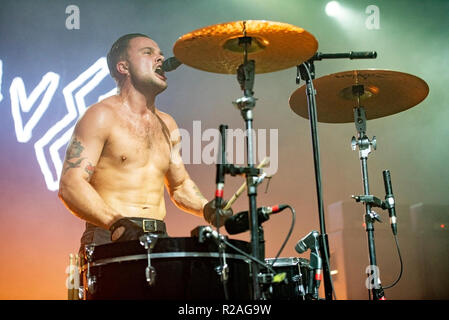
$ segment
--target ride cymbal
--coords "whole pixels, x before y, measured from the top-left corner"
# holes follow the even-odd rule
[[[299,27],[284,23],[260,20],[247,20],[218,24],[198,29],[182,36],[175,42],[173,50],[175,57],[183,63],[197,69],[210,72],[228,74],[236,74],[238,67],[244,62],[244,45],[239,40],[245,36],[251,38],[251,42],[248,46],[248,60],[255,60],[255,73],[264,73],[276,71],[298,65],[313,56],[318,47],[318,43],[312,34]]]
[[[387,70],[367,69],[369,70],[357,70],[335,73],[313,80],[316,94],[317,121],[327,123],[345,123],[354,122],[354,108],[360,106],[364,107],[367,120],[383,117],[404,111],[415,106],[425,99],[429,91],[429,87],[425,81],[411,74]],[[290,95],[289,104],[294,112],[304,118],[309,119],[305,84]]]

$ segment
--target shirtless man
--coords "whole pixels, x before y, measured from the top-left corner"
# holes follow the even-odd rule
[[[81,241],[82,245],[89,243],[101,244],[116,241],[137,239],[145,231],[166,233],[163,221],[166,215],[164,199],[164,184],[175,205],[182,210],[205,219],[208,223],[215,223],[215,202],[206,200],[188,174],[176,146],[180,141],[177,124],[171,116],[157,109],[155,105],[155,97],[167,88],[166,78],[161,68],[164,58],[156,42],[143,34],[130,34],[122,37],[114,43],[108,55],[108,64],[111,75],[117,82],[118,93],[88,108],[76,125],[72,138],[68,145],[60,180],[59,197],[72,213],[87,222],[85,231]],[[220,225],[232,214],[232,210],[220,210]]]

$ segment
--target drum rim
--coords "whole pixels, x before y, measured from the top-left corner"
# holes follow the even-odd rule
[[[198,238],[192,237],[159,237],[151,254],[161,253],[178,252],[202,252],[206,253],[215,252],[219,252],[219,248],[212,248],[208,247],[208,244],[199,242]],[[105,259],[110,259],[121,256],[125,256],[142,254],[146,254],[146,251],[139,240],[127,240],[129,241],[113,242],[102,244],[97,244],[93,243],[92,261],[97,261]],[[249,242],[236,239],[229,239],[227,240],[248,254],[250,254]],[[238,254],[238,251],[228,247],[226,250],[226,254]]]
[[[150,259],[159,259],[182,258],[220,258],[221,254],[217,252],[208,253],[204,252],[172,252],[168,253],[150,253]],[[92,267],[101,266],[110,264],[115,263],[126,262],[140,260],[148,260],[148,254],[135,254],[137,255],[132,255],[115,257],[103,259],[100,259],[96,261],[92,261],[90,265]],[[242,260],[247,263],[251,261],[246,257],[239,254],[232,254],[226,253],[226,259],[233,259]]]

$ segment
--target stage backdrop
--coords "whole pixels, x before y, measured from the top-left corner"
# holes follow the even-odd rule
[[[340,11],[326,13],[327,1],[305,0],[236,0],[93,1],[3,0],[0,11],[0,200],[0,299],[67,299],[66,283],[69,254],[77,252],[84,223],[68,212],[57,196],[59,174],[67,142],[78,118],[90,105],[113,93],[115,85],[108,73],[105,58],[112,43],[123,34],[136,32],[148,34],[158,43],[167,58],[173,55],[173,44],[182,35],[199,28],[219,23],[242,20],[267,20],[292,24],[304,28],[317,38],[320,52],[376,51],[379,56],[373,60],[328,60],[315,63],[317,78],[334,72],[373,68],[405,72],[422,78],[431,89],[427,98],[412,109],[383,118],[368,121],[367,134],[377,137],[378,147],[370,156],[368,163],[372,195],[384,198],[382,169],[390,169],[397,203],[407,208],[415,203],[449,206],[448,185],[449,92],[447,88],[449,64],[449,2],[445,0],[340,1]],[[296,84],[296,67],[288,69],[256,76],[254,89],[257,102],[254,112],[254,125],[259,135],[257,162],[265,155],[271,156],[273,176],[267,190],[265,181],[258,189],[258,206],[288,203],[296,209],[296,225],[281,257],[299,257],[294,248],[296,242],[312,230],[319,230],[319,224],[309,121],[292,112],[288,103],[290,95],[305,83]],[[236,77],[197,70],[184,65],[168,75],[168,89],[157,98],[157,107],[173,116],[180,127],[190,134],[190,143],[183,151],[190,174],[206,197],[213,198],[215,177],[213,138],[219,124],[228,124],[232,130],[244,129],[243,118],[231,102],[242,96]],[[328,205],[351,200],[351,195],[363,193],[358,151],[351,151],[351,137],[356,134],[354,123],[334,124],[318,123],[325,213],[329,216]],[[286,210],[264,223],[267,258],[275,256],[288,233],[293,216]],[[167,196],[167,225],[171,236],[184,237],[204,221],[176,209]],[[244,180],[240,177],[226,177],[225,198],[229,198]],[[398,263],[394,268],[381,270],[382,281],[390,284],[398,274]],[[422,298],[401,290],[401,281],[390,298]],[[245,193],[233,206],[235,212],[248,209],[247,197]],[[242,147],[235,144],[232,162],[241,164]],[[360,205],[360,213],[352,217],[362,225],[364,208]],[[422,263],[438,265],[440,256],[436,255]],[[368,266],[368,257],[363,251],[357,258]],[[388,214],[379,212],[384,221],[383,227],[388,229]],[[249,241],[249,232],[231,238]],[[331,250],[338,253],[339,244],[330,242]],[[392,240],[389,256],[396,255]],[[359,242],[367,243],[363,232]],[[398,212],[400,222],[405,212]],[[447,231],[441,222],[440,229]]]

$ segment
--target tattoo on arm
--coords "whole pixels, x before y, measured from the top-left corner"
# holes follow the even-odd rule
[[[66,159],[69,160],[73,159],[74,158],[79,158],[81,154],[81,153],[84,149],[84,147],[82,146],[80,141],[75,138],[74,139],[69,146],[66,153]]]
[[[85,158],[82,158],[80,159],[75,162],[70,162],[66,160],[65,162],[67,166],[66,167],[64,170],[64,174],[70,169],[75,168],[79,168],[81,163]]]
[[[84,148],[81,144],[81,142],[75,138],[74,138],[67,149],[66,153],[66,157],[65,164],[66,166],[62,173],[64,174],[70,169],[75,168],[79,168],[81,164],[81,163],[85,158],[80,158],[80,156]],[[75,159],[79,159],[77,160],[75,162]],[[68,160],[73,160],[74,161],[70,161]]]
[[[96,167],[92,165],[90,161],[86,167],[85,166],[85,170],[88,174],[88,178],[87,181],[90,181],[94,172],[95,168]]]

